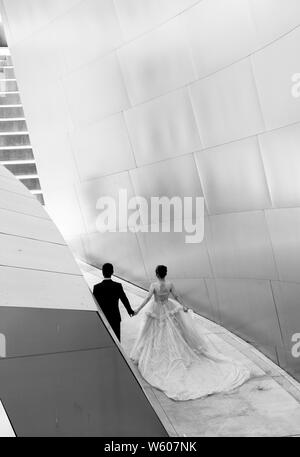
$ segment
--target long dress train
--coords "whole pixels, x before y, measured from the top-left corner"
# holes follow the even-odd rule
[[[148,383],[164,392],[170,398],[176,400],[189,400],[204,397],[215,393],[228,392],[238,387],[250,378],[250,370],[240,363],[225,356],[215,349],[204,335],[199,332],[199,328],[196,324],[190,313],[185,313],[182,306],[178,303],[169,299],[170,291],[162,293],[155,291],[153,301],[149,303],[145,315],[145,319],[135,344],[131,352],[130,357],[138,366],[140,372]]]

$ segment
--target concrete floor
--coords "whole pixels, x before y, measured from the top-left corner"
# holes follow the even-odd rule
[[[153,407],[157,413],[170,436],[174,437],[237,436],[247,437],[262,436],[300,436],[300,385],[290,376],[251,346],[223,328],[200,316],[196,316],[206,330],[209,337],[225,354],[242,361],[252,370],[253,377],[241,387],[232,393],[215,395],[202,399],[184,402],[176,402],[166,397],[164,393],[152,387],[143,379],[135,366],[129,362]],[[143,318],[143,313],[134,318],[129,318],[121,304],[122,321],[122,348],[128,356],[138,332]],[[124,282],[124,287],[134,309],[139,305],[145,295],[144,291]],[[101,271],[82,265],[84,275],[90,287],[101,280]]]

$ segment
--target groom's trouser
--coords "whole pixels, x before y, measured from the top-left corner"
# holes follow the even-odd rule
[[[109,316],[105,315],[107,320],[115,334],[119,341],[121,342],[121,321],[117,320],[114,319]]]
[[[110,324],[116,336],[121,343],[121,323],[119,322],[115,322]]]

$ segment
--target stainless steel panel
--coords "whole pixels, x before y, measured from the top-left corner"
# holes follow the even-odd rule
[[[185,232],[177,233],[163,233],[162,229],[162,225],[155,225],[143,228],[148,232],[137,233],[147,271],[149,277],[154,279],[156,266],[160,264],[167,265],[170,277],[191,279],[207,277],[211,277],[212,275],[207,249],[205,241],[198,244],[186,244]],[[152,230],[158,230],[157,234]]]
[[[242,278],[265,279],[278,279],[272,248],[264,213],[262,212],[250,212],[213,216],[209,217],[209,224],[206,225],[206,232],[209,250],[211,252],[214,270],[217,278]]]
[[[67,71],[70,71],[83,65],[92,60],[108,53],[120,46],[122,42],[121,31],[114,4],[111,0],[85,0],[84,2],[80,2],[66,14],[62,15],[57,22],[58,24],[58,34],[60,35],[61,49]],[[80,32],[84,30],[84,35]]]
[[[283,282],[275,281],[277,282],[272,282],[272,286],[276,305],[285,348],[285,349],[290,355],[290,359],[292,359],[293,353],[293,348],[295,345],[296,341],[292,341],[295,334],[300,334],[300,309],[299,305],[300,289],[300,284]],[[299,358],[298,363],[299,365]]]
[[[260,47],[264,46],[274,40],[287,33],[300,24],[300,5],[298,0],[289,0],[288,3],[284,0],[251,0],[249,2],[252,14],[256,27],[256,31],[258,38]]]
[[[188,153],[201,149],[201,144],[190,100],[186,89],[183,89],[132,109],[125,113],[126,121],[133,146],[138,167],[161,160]]]
[[[198,3],[198,0],[121,0],[115,0],[115,3],[125,39],[129,40],[145,32],[150,30],[195,4]]]
[[[86,260],[86,254],[84,245],[83,240],[83,236],[78,236],[68,241],[68,245],[71,250],[72,253],[76,259],[79,259]]]
[[[236,140],[256,134],[264,130],[264,124],[258,99],[256,86],[254,81],[250,59],[245,59],[223,70],[192,85],[190,91],[198,122],[202,141],[205,147],[210,147]]]
[[[31,136],[33,148],[37,153],[35,154],[38,171],[41,185],[43,190],[48,189],[46,197],[53,198],[51,194],[58,195],[57,188],[68,188],[71,193],[72,191],[74,180],[76,183],[78,174],[75,163],[69,135],[58,130],[56,131],[56,135],[50,135],[42,128],[37,132]],[[47,136],[47,142],[44,141],[45,136]],[[57,202],[58,207],[61,202]]]
[[[13,61],[18,77],[18,86],[22,95],[22,101],[24,104],[24,96],[28,91],[30,94],[30,89],[34,85],[35,90],[40,91],[43,86],[48,84],[57,82],[57,78],[60,77],[65,69],[65,65],[61,50],[61,42],[62,38],[59,33],[58,24],[55,20],[50,26],[43,27],[19,42],[10,44],[10,49],[14,57]],[[15,78],[16,74],[6,74],[5,78]],[[21,14],[26,15],[27,9],[24,3],[25,7]],[[10,22],[15,20],[17,16],[11,16]],[[55,65],[53,65],[53,55],[55,55]],[[36,101],[33,96],[30,101],[34,102]],[[45,91],[44,96],[47,96],[47,91]],[[18,7],[21,13],[20,5]],[[46,109],[44,114],[47,115]]]
[[[174,159],[165,161],[144,167],[138,168],[129,172],[132,179],[135,195],[143,197],[147,200],[148,211],[142,209],[141,212],[144,224],[157,223],[176,219],[184,217],[184,198],[187,197],[193,198],[193,210],[191,213],[194,217],[202,215],[196,213],[196,208],[195,199],[203,196],[201,186],[194,159],[192,155],[188,155]],[[179,208],[178,215],[173,213],[159,216],[151,212],[151,200],[153,197],[166,198],[171,200],[174,197],[179,197],[179,201],[181,208]]]
[[[130,232],[120,233],[107,233],[93,233],[84,238],[85,248],[89,261],[93,265],[101,268],[104,263],[109,262],[113,264],[115,268],[115,274],[121,278],[125,278],[135,283],[140,284],[145,282],[146,273],[138,241],[136,235]]]
[[[186,30],[197,70],[198,78],[206,76],[231,64],[242,58],[247,56],[252,53],[257,46],[255,30],[255,25],[252,19],[249,8],[248,0],[213,0],[203,0],[183,15],[186,25]]]
[[[277,361],[276,348],[281,348],[283,344],[281,336],[270,284],[270,281],[232,280],[221,280],[217,279],[216,282],[218,293],[220,306],[221,322],[224,326],[256,346],[275,361]]]
[[[111,54],[104,58],[96,60],[75,71],[64,78],[63,82],[69,105],[71,116],[76,126],[80,126],[98,121],[107,116],[120,112],[129,106],[128,96],[125,88],[118,60],[115,54]]]
[[[299,338],[297,338],[295,345],[296,346],[294,349],[295,353],[297,353],[297,357],[293,356],[291,352],[290,348],[286,348],[282,347],[278,352],[279,363],[280,367],[287,371],[290,374],[299,382],[300,382],[300,375],[299,356],[298,358],[299,350]]]
[[[299,155],[300,141],[300,124],[294,124],[294,125],[267,133],[263,135],[259,138],[264,165],[268,183],[271,193],[273,203],[275,207],[288,207],[299,206],[300,202],[300,182],[299,178],[300,172],[300,159]]]
[[[211,308],[213,311],[211,318],[214,322],[219,323],[221,322],[220,313],[219,300],[217,290],[215,279],[211,278],[206,278],[205,281],[208,293],[209,299],[211,306]]]
[[[186,302],[187,306],[202,316],[215,320],[215,310],[211,302],[208,294],[208,290],[206,286],[205,280],[199,279],[168,278],[173,282],[176,289],[179,295],[184,297],[184,299]]]
[[[237,211],[248,211],[262,209],[271,207],[271,201],[258,144],[257,138],[253,137],[248,139],[228,144],[215,148],[202,151],[196,154],[196,159],[198,164],[198,168],[204,193],[210,214],[214,214]]]
[[[125,124],[124,119],[122,114],[118,114],[99,123],[95,123],[72,133],[71,138],[81,180],[87,180],[94,179],[108,174],[115,173],[130,169],[135,167],[135,163],[132,149]]]
[[[66,102],[64,90],[60,81],[53,81],[49,82],[45,81],[42,87],[39,83],[36,87],[34,100],[32,100],[32,94],[30,88],[27,86],[22,92],[22,103],[23,101],[25,112],[27,106],[31,106],[31,115],[28,119],[27,123],[30,134],[30,138],[33,143],[33,148],[35,145],[35,141],[41,143],[41,136],[47,134],[50,140],[57,135],[66,136],[68,129],[72,126],[69,113],[68,106]],[[46,113],[41,113],[41,103],[47,107]],[[56,133],[56,135],[49,134],[49,126],[51,126]],[[59,141],[57,140],[57,146],[59,146]]]
[[[9,18],[9,23],[11,34],[13,38],[13,42],[18,42],[43,27],[58,16],[61,15],[81,0],[43,0],[43,4],[38,0],[26,0],[26,4],[24,3],[21,8],[19,0],[4,0],[3,2]]]
[[[60,187],[54,186],[47,195],[45,200],[47,212],[55,223],[63,237],[68,243],[77,242],[81,234],[85,233],[85,227],[77,194],[74,188],[67,185],[64,187]],[[66,217],[66,212],[68,216]]]
[[[191,58],[185,40],[180,18],[176,18],[152,32],[122,47],[118,53],[125,80],[125,82],[132,104],[137,104],[158,96],[187,84],[195,79],[195,75]]]
[[[266,212],[266,217],[274,251],[275,258],[281,280],[286,281],[292,281],[296,282],[300,281],[300,246],[299,241],[300,219],[300,208],[292,208],[288,209],[280,209]]]
[[[263,113],[267,129],[273,129],[285,126],[300,121],[300,106],[299,99],[295,98],[292,93],[293,85],[292,77],[295,73],[299,73],[299,69],[297,63],[300,50],[300,29],[298,28],[292,32],[279,40],[261,50],[253,56],[253,65]]]
[[[81,184],[78,188],[78,193],[85,223],[89,232],[95,232],[98,228],[98,217],[103,213],[104,207],[99,208],[98,203],[99,199],[109,197],[115,205],[117,217],[117,229],[126,230],[130,222],[129,217],[127,220],[128,210],[128,201],[135,196],[129,175],[127,172],[108,176],[95,180],[88,181]],[[121,208],[121,212],[119,212],[119,207]]]

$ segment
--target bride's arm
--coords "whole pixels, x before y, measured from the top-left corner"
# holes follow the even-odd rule
[[[151,284],[149,291],[149,292],[146,298],[143,302],[137,309],[135,312],[137,314],[139,313],[150,300],[152,297],[154,293],[154,286]]]
[[[187,312],[188,310],[179,294],[177,292],[173,283],[171,284],[171,288],[170,290],[173,296],[178,303],[182,305],[184,311]]]

